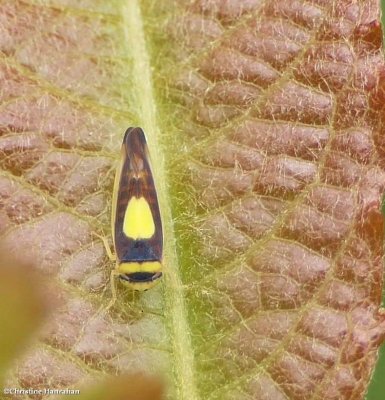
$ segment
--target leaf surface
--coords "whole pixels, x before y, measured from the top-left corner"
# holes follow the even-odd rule
[[[0,142],[0,229],[8,250],[30,260],[51,279],[57,281],[63,305],[41,331],[39,344],[32,348],[9,379],[19,387],[75,387],[108,374],[146,372],[165,376],[170,399],[209,399],[308,400],[363,399],[385,330],[384,314],[381,308],[383,218],[379,210],[385,183],[383,164],[383,91],[384,67],[377,1],[284,1],[236,0],[75,2],[69,1],[26,2],[5,0],[0,4],[0,77],[1,81]],[[109,215],[114,170],[124,129],[134,125],[143,126],[148,138],[165,226],[165,276],[161,285],[141,295],[118,288],[118,301],[108,313],[103,310],[111,298],[108,282],[110,266],[102,243],[92,232],[110,236]]]

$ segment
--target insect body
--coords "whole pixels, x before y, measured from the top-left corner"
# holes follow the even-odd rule
[[[162,262],[163,238],[162,225],[156,190],[151,170],[148,150],[145,136],[142,128],[128,128],[123,139],[121,151],[121,161],[116,173],[112,209],[112,228],[116,259],[116,273],[125,285],[135,290],[146,290],[156,285],[162,275]]]

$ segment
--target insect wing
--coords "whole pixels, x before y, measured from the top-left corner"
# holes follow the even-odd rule
[[[113,201],[112,217],[114,244],[117,256],[118,262],[133,262],[162,261],[163,236],[161,219],[156,190],[151,170],[148,150],[145,136],[143,130],[139,128],[130,128],[126,131],[123,141],[121,162],[116,174]]]

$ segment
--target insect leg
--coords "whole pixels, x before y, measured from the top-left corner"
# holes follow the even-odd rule
[[[118,276],[119,274],[117,270],[115,269],[111,271],[110,278],[111,295],[112,297],[106,308],[106,310],[108,310],[114,305],[117,298],[116,287],[115,276]]]
[[[106,306],[102,304],[99,308],[96,314],[97,315],[103,314],[107,314],[110,308],[114,305],[117,298],[115,282],[115,276],[119,275],[118,271],[114,268],[111,272],[110,277],[111,293],[112,297],[111,299]]]
[[[111,261],[115,262],[116,260],[116,255],[111,252],[111,250],[110,246],[106,237],[102,236],[95,232],[91,232],[94,233],[92,234],[98,237],[103,243],[108,257]]]

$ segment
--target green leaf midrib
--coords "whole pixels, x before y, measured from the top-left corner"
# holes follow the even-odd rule
[[[179,270],[179,263],[174,244],[175,239],[169,197],[166,185],[166,173],[162,155],[159,150],[159,143],[160,127],[157,121],[157,107],[153,88],[150,56],[147,48],[142,15],[139,0],[125,0],[122,5],[122,16],[125,44],[128,57],[133,61],[131,65],[132,70],[130,74],[133,83],[132,93],[134,112],[137,116],[137,122],[145,131],[148,138],[148,142],[158,194],[164,228],[164,263],[166,271],[164,281],[165,318],[172,351],[172,369],[178,400],[199,400],[195,382],[194,355],[191,342],[187,308],[184,296],[182,282]]]

